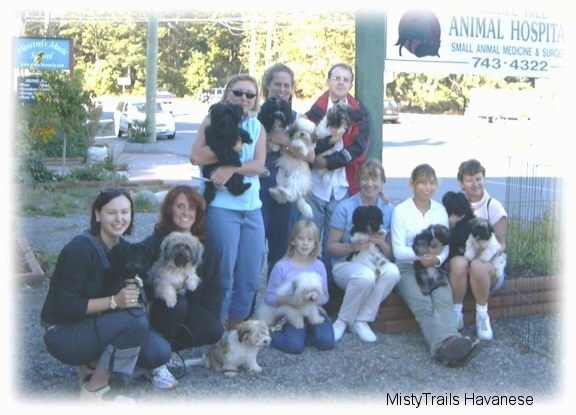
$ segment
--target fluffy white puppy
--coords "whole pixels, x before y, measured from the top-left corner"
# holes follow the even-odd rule
[[[496,275],[501,276],[506,265],[506,253],[496,254],[501,250],[501,245],[496,238],[492,227],[486,219],[478,218],[474,218],[470,220],[471,231],[466,241],[466,247],[464,255],[468,260],[479,259],[486,262],[491,262],[496,269]]]
[[[303,328],[305,317],[312,324],[321,324],[326,319],[320,314],[321,304],[325,303],[327,299],[322,286],[321,276],[315,272],[301,272],[294,280],[286,282],[279,287],[276,296],[289,298],[289,305],[271,306],[263,302],[258,310],[257,317],[266,322],[269,326],[273,326],[277,320],[284,318],[296,328]]]
[[[228,376],[232,376],[238,373],[242,369],[254,372],[261,372],[262,368],[257,361],[257,355],[261,349],[270,345],[271,340],[269,327],[265,322],[257,320],[247,320],[238,325],[236,329],[225,332],[222,338],[216,343],[210,346],[205,354],[199,358],[185,360],[185,366],[204,366],[215,370],[222,371]]]
[[[293,156],[289,151],[283,151],[277,162],[278,171],[276,179],[276,186],[269,189],[271,195],[278,203],[282,203],[296,202],[296,205],[303,217],[310,219],[313,215],[311,206],[305,201],[305,197],[312,189],[312,174],[308,163],[305,159]],[[304,118],[298,118],[292,125],[289,131],[291,143],[288,147],[293,152],[305,157],[314,150],[316,140],[316,136],[314,132],[315,126],[313,122]]]

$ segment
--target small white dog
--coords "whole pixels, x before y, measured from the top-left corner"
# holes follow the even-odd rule
[[[187,232],[174,231],[164,237],[160,247],[160,254],[158,259],[152,266],[148,273],[148,278],[152,281],[156,296],[161,299],[165,300],[167,307],[173,308],[177,301],[177,292],[185,289],[191,291],[195,291],[201,281],[200,277],[197,274],[196,270],[201,261],[204,249],[202,244],[197,237]]]
[[[263,302],[257,311],[258,318],[266,322],[269,326],[273,326],[279,319],[284,318],[292,325],[297,328],[303,328],[305,318],[312,324],[321,324],[326,319],[320,314],[321,305],[328,301],[324,292],[320,275],[315,272],[301,272],[294,280],[286,282],[279,287],[277,293],[278,297],[288,297],[290,305],[271,306]]]
[[[257,361],[257,356],[260,350],[270,345],[271,340],[269,327],[265,322],[257,320],[247,320],[238,325],[236,329],[225,332],[221,339],[216,343],[210,346],[205,354],[201,358],[185,359],[185,366],[204,366],[218,371],[222,371],[228,376],[232,376],[236,374],[243,368],[249,371],[256,372],[261,372],[262,368]]]
[[[304,218],[310,219],[313,215],[311,206],[306,202],[305,197],[312,189],[312,174],[308,162],[304,159],[292,156],[289,151],[283,151],[277,162],[278,171],[276,181],[276,186],[269,189],[271,196],[280,204],[294,202]],[[314,132],[314,123],[307,119],[303,118],[298,118],[292,125],[289,131],[289,135],[291,140],[290,150],[299,154],[303,157],[314,151],[316,136]]]
[[[468,260],[479,259],[486,262],[491,262],[494,266],[496,270],[496,275],[501,276],[506,265],[506,253],[496,254],[501,250],[501,245],[496,238],[492,227],[486,219],[478,218],[474,218],[470,220],[470,234],[466,241],[466,247],[464,255]]]

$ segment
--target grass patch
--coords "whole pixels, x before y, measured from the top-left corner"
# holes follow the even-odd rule
[[[57,185],[36,186],[21,184],[16,187],[17,193],[16,206],[20,216],[45,216],[62,217],[72,214],[89,212],[92,204],[101,187],[107,186],[107,184],[88,186],[81,184],[70,183],[66,185]],[[143,194],[147,192],[157,192],[169,189],[170,186],[153,185],[149,186],[130,186],[135,212],[149,212],[158,210],[158,204]]]

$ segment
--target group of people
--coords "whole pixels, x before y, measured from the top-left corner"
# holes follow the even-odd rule
[[[129,191],[119,188],[104,189],[97,195],[91,210],[90,229],[68,242],[59,255],[42,313],[47,349],[57,359],[76,368],[81,382],[81,395],[89,399],[102,399],[111,393],[108,380],[113,373],[132,375],[141,368],[157,387],[174,388],[178,382],[166,367],[173,351],[216,343],[226,330],[233,330],[243,321],[253,317],[262,274],[266,268],[267,287],[262,301],[271,306],[286,305],[287,299],[276,295],[276,288],[307,270],[320,275],[327,300],[331,283],[343,293],[334,321],[324,312],[324,322],[297,328],[287,322],[272,333],[272,346],[287,353],[299,354],[309,344],[320,350],[331,350],[348,330],[365,342],[378,341],[369,324],[375,321],[380,305],[394,289],[413,312],[433,357],[450,367],[464,364],[479,350],[477,341],[459,333],[463,325],[462,301],[469,288],[476,300],[476,325],[478,338],[488,341],[493,337],[487,307],[490,292],[501,286],[505,275],[497,275],[492,265],[458,255],[449,259],[447,246],[439,255],[416,256],[411,245],[416,234],[431,224],[451,224],[444,206],[433,199],[438,185],[434,169],[428,164],[418,165],[409,177],[413,196],[393,207],[382,191],[387,178],[380,160],[367,157],[369,138],[368,111],[350,93],[353,83],[353,70],[348,64],[338,63],[328,70],[327,89],[304,115],[293,111],[292,120],[304,116],[318,125],[335,102],[346,102],[351,109],[351,123],[345,131],[332,129],[329,136],[318,138],[315,154],[305,156],[313,172],[314,187],[307,199],[313,210],[313,219],[302,219],[294,203],[280,204],[267,192],[275,183],[280,152],[291,152],[287,131],[266,131],[257,117],[260,98],[259,81],[247,74],[234,75],[227,84],[221,102],[239,105],[245,113],[240,126],[250,134],[253,143],[243,143],[239,151],[242,166],[220,166],[213,171],[210,178],[217,190],[209,206],[198,189],[185,185],[174,186],[161,203],[159,219],[149,237],[135,244],[157,259],[163,238],[172,231],[188,232],[199,238],[205,249],[199,272],[203,280],[197,291],[180,293],[173,309],[152,297],[148,313],[139,303],[143,288],[129,278],[120,290],[110,287],[110,252],[118,245],[126,244],[133,225],[134,211]],[[476,159],[462,162],[456,178],[476,215],[490,220],[505,251],[506,213],[501,203],[490,197],[485,189],[485,169]],[[278,62],[267,70],[262,79],[262,98],[279,97],[292,103],[295,87],[295,75],[289,67]],[[378,206],[384,217],[380,233],[369,241],[351,241],[353,211],[360,206]],[[450,284],[434,290],[430,295],[423,295],[414,276],[414,260],[426,267],[448,266]],[[190,163],[201,166],[217,163],[218,159],[206,142],[205,130],[211,121],[209,115],[202,121],[190,152]],[[368,243],[374,243],[388,260],[377,275],[367,266],[346,260]],[[232,195],[224,186],[233,174],[241,174],[251,186],[241,195]],[[278,144],[276,151],[266,143]]]

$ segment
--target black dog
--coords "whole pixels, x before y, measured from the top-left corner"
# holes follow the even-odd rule
[[[240,155],[238,151],[234,148],[240,140],[244,144],[251,144],[253,141],[248,132],[239,126],[243,115],[243,110],[239,105],[233,104],[218,103],[211,106],[209,110],[211,120],[210,125],[206,126],[205,135],[206,143],[216,155],[218,159],[217,163],[204,166],[202,170],[204,177],[209,179],[214,170],[220,166],[241,166]],[[224,186],[234,195],[239,195],[245,192],[252,185],[249,183],[244,183],[244,176],[235,173]],[[208,205],[215,198],[216,188],[212,182],[207,182],[204,191],[204,197]]]
[[[449,244],[449,232],[448,228],[439,224],[429,226],[414,237],[412,248],[418,257],[429,254],[438,255],[444,246]],[[446,269],[442,266],[438,267],[424,267],[420,261],[416,260],[414,263],[415,276],[421,290],[424,295],[429,295],[434,289],[448,284],[448,278]]]
[[[384,220],[382,211],[376,206],[372,205],[366,206],[359,206],[353,211],[351,235],[358,233],[374,234],[380,231],[380,227],[383,225]]]
[[[279,97],[271,96],[263,103],[258,114],[258,118],[268,133],[274,130],[287,130],[291,123],[292,113],[291,106],[289,102]]]
[[[471,231],[471,221],[475,216],[470,204],[464,193],[461,192],[447,191],[442,198],[442,202],[449,216],[455,216],[460,218],[452,227],[450,233],[450,248],[449,259],[455,256],[464,255],[466,246],[466,242]]]
[[[117,244],[111,249],[109,255],[111,267],[109,274],[109,286],[114,294],[126,285],[126,280],[134,280],[139,276],[141,283],[149,283],[147,273],[153,264],[152,260],[154,257],[152,250],[141,244],[125,242]],[[137,283],[140,287],[144,299],[146,296],[139,281]]]

